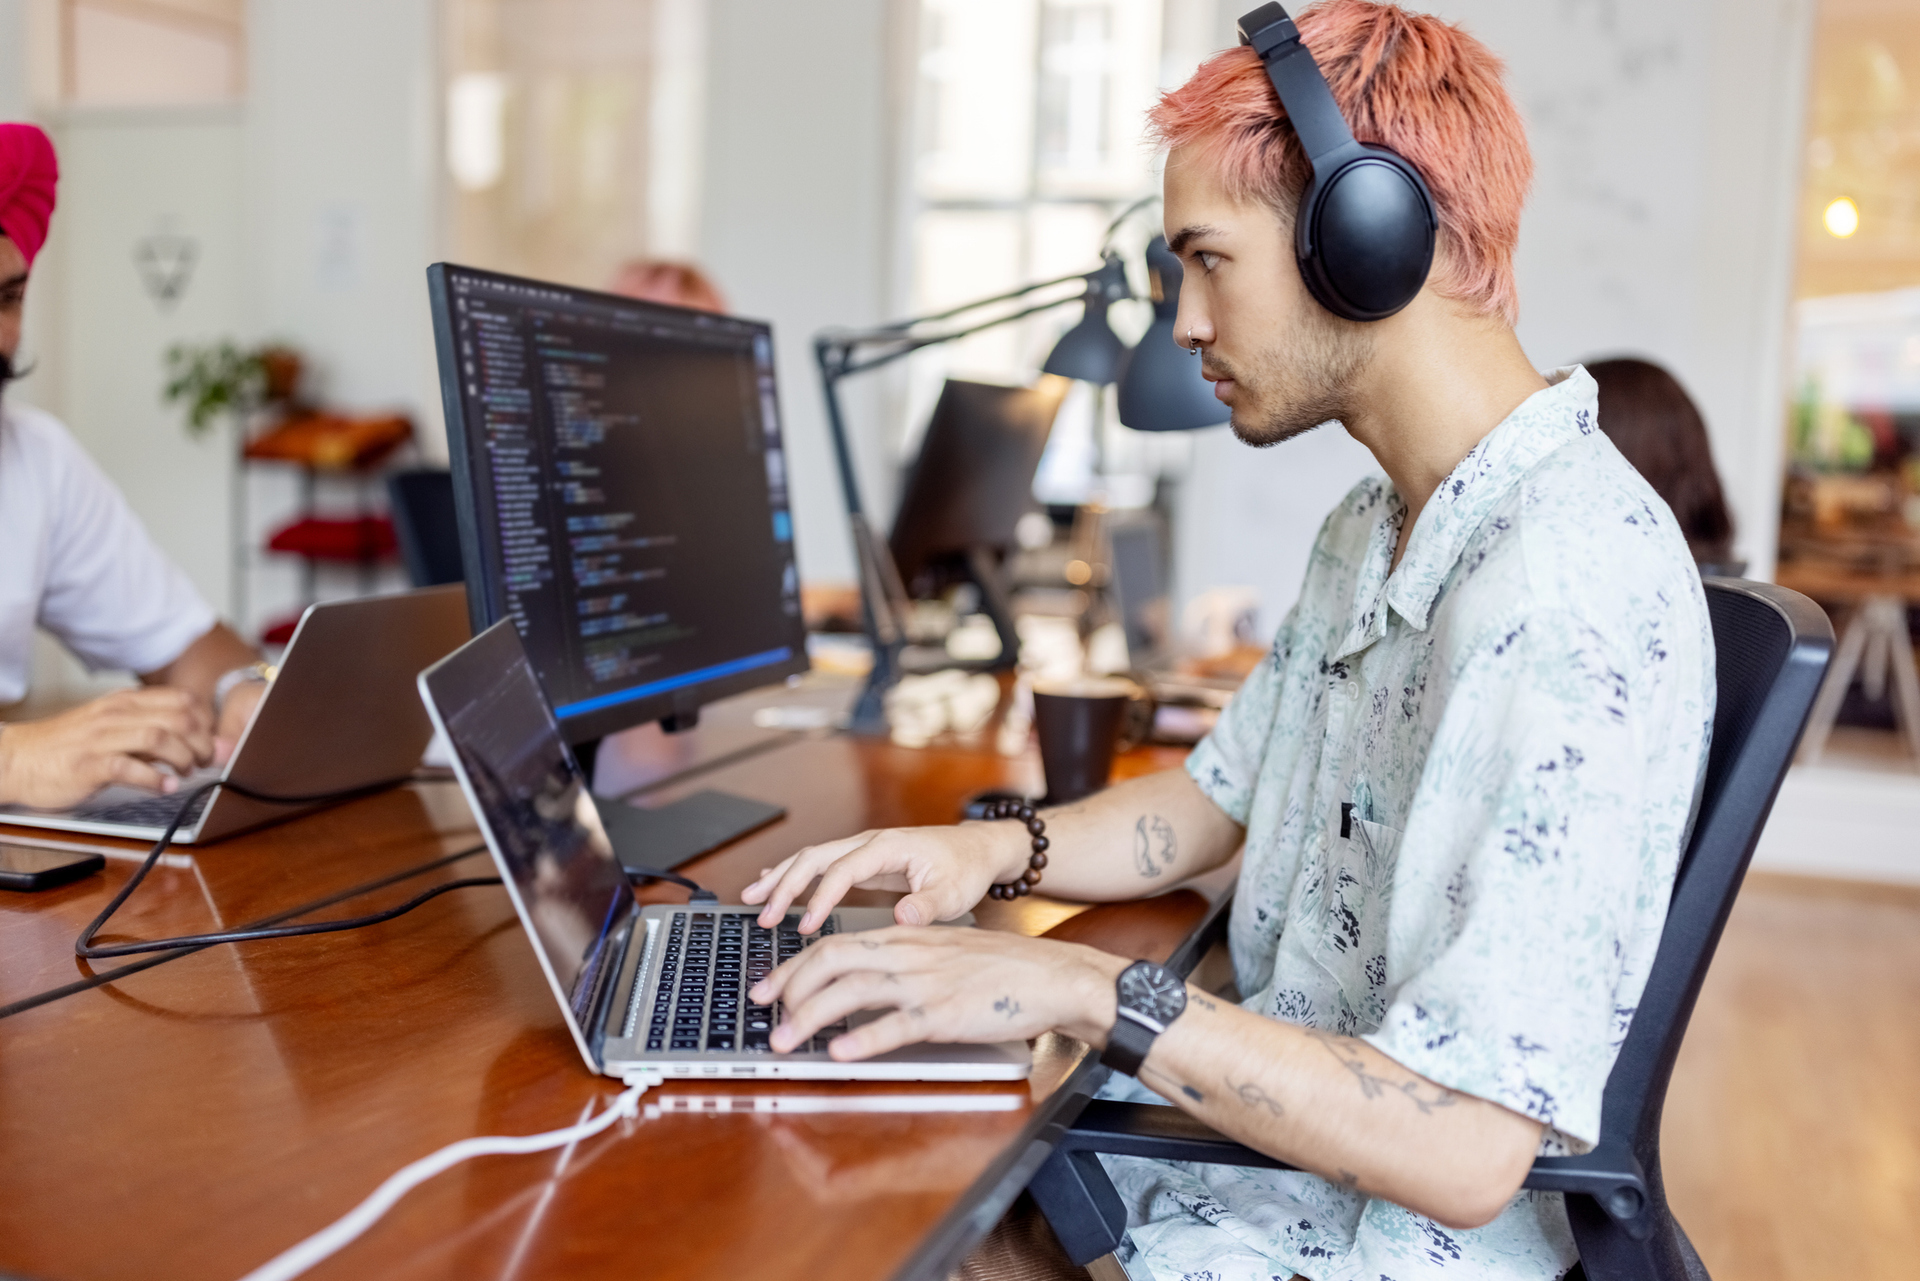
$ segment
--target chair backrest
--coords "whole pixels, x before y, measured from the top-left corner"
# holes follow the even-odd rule
[[[463,582],[464,574],[451,473],[444,469],[421,469],[392,473],[388,478],[388,489],[396,540],[412,586],[421,587]]]
[[[1832,652],[1834,634],[1824,611],[1803,595],[1769,584],[1739,579],[1707,579],[1705,586],[1716,650],[1717,698],[1708,766],[1691,839],[1682,859],[1660,944],[1641,999],[1605,1090],[1602,1117],[1603,1142],[1627,1142],[1652,1178],[1658,1180],[1658,1134],[1667,1085],[1700,988],[1752,854],[1794,754]]]

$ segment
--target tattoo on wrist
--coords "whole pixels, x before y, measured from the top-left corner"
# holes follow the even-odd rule
[[[1408,1079],[1397,1081],[1371,1070],[1358,1042],[1350,1038],[1336,1036],[1317,1029],[1306,1029],[1307,1035],[1323,1046],[1354,1076],[1365,1098],[1372,1099],[1390,1093],[1405,1097],[1424,1115],[1431,1115],[1435,1110],[1454,1106],[1459,1099],[1457,1093],[1445,1087],[1434,1085],[1408,1072]]]
[[[1229,1077],[1223,1077],[1225,1084],[1239,1099],[1243,1105],[1250,1107],[1264,1107],[1273,1117],[1280,1118],[1286,1114],[1280,1102],[1272,1097],[1257,1083],[1247,1082],[1236,1085]]]
[[[1188,993],[1188,1003],[1211,1012],[1218,1012],[1219,1007],[1213,1000],[1189,986]]]
[[[1010,1020],[1020,1013],[1022,1009],[1022,1004],[1010,994],[995,1001],[993,1007],[995,1011],[1002,1014]]]
[[[1134,857],[1137,871],[1142,877],[1157,878],[1165,868],[1173,865],[1177,852],[1177,839],[1172,825],[1160,815],[1141,815],[1135,824]]]

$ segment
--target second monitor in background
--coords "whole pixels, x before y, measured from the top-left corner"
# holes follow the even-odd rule
[[[808,669],[769,327],[761,323],[442,264],[428,270],[465,574],[476,632],[511,617],[567,742],[589,763],[601,736],[657,719],[669,730],[692,726],[702,705]],[[778,807],[714,791],[653,810],[603,803],[603,822],[629,866],[670,867],[780,815]]]
[[[972,581],[980,590],[983,611],[992,619],[1001,641],[1000,665],[1012,668],[1017,658],[1017,643],[1002,562],[1015,545],[1015,528],[1022,515],[1034,509],[1032,485],[1057,412],[1070,382],[1049,376],[1032,389],[947,380],[901,498],[890,540],[890,552],[911,595],[924,598],[958,581]]]

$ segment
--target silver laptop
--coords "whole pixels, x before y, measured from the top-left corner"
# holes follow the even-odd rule
[[[797,912],[770,930],[757,925],[757,908],[734,905],[639,905],[605,835],[592,796],[547,704],[511,621],[502,621],[421,675],[418,683],[433,719],[451,745],[455,770],[570,1030],[590,1069],[613,1077],[651,1070],[668,1077],[882,1080],[1019,1080],[1031,1070],[1027,1044],[919,1045],[852,1064],[831,1060],[824,1046],[844,1026],[825,1030],[810,1046],[785,1055],[769,1052],[766,1042],[780,1011],[751,1003],[747,993],[763,973],[829,934],[890,926],[889,909],[840,908],[812,937],[799,934]],[[849,1021],[855,1026],[880,1014],[861,1013]]]
[[[52,811],[0,806],[0,822],[145,840],[159,839],[186,792],[208,781],[227,780],[265,795],[306,796],[336,793],[402,780],[417,768],[433,729],[410,686],[419,672],[463,643],[471,635],[463,587],[455,585],[313,605],[302,616],[273,681],[258,705],[224,769],[210,768],[182,778],[179,795],[158,795],[121,785],[103,789],[72,810]],[[222,788],[196,802],[174,838],[176,843],[202,843],[310,811],[318,806],[263,804]]]

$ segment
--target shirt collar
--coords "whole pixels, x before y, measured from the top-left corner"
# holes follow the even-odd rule
[[[1386,604],[1417,628],[1424,629],[1437,594],[1489,512],[1537,462],[1568,443],[1597,431],[1597,385],[1582,366],[1558,368],[1547,375],[1549,386],[1531,395],[1469,451],[1432,495],[1420,514],[1399,567],[1386,573],[1407,507],[1393,492],[1370,540],[1366,562],[1359,573],[1350,627],[1338,656],[1356,652],[1384,635]]]

